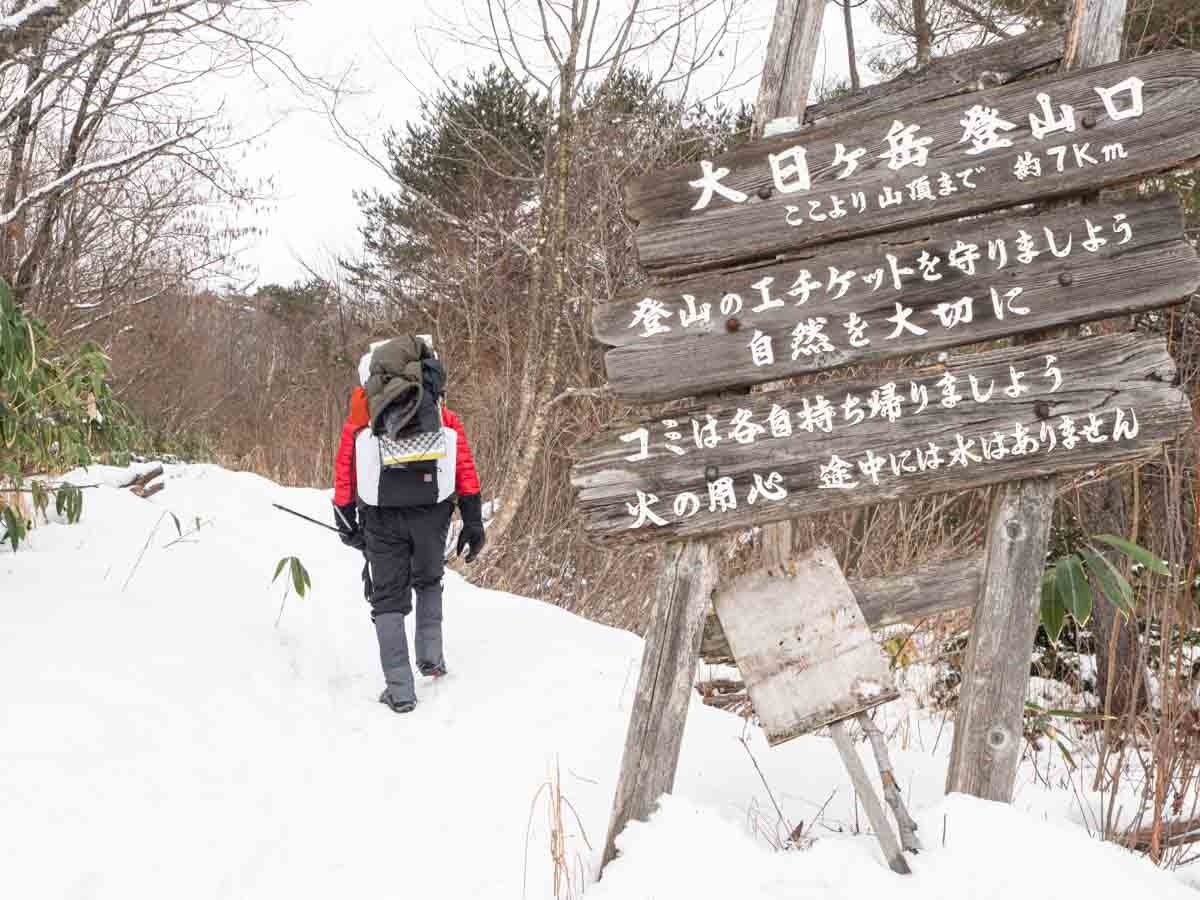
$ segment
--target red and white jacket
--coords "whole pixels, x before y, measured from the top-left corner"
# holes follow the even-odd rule
[[[354,502],[358,497],[358,475],[356,461],[356,441],[360,432],[369,426],[370,418],[365,389],[358,387],[352,392],[350,412],[343,425],[339,447],[335,458],[334,477],[334,505],[341,506]],[[456,436],[455,473],[455,493],[460,496],[477,495],[481,490],[477,471],[462,421],[451,410],[442,407],[442,425],[455,431]]]

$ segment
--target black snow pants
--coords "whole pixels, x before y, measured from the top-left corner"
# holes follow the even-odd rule
[[[413,611],[413,593],[416,597],[415,653],[418,669],[444,668],[442,633],[442,583],[446,540],[453,509],[451,500],[434,505],[402,508],[364,506],[362,512],[370,586],[370,603],[380,648],[381,662],[388,690],[398,700],[415,700],[415,693],[403,617]]]

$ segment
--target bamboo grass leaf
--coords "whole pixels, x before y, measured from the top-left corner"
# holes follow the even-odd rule
[[[1090,618],[1093,604],[1091,587],[1085,576],[1079,556],[1073,553],[1061,558],[1056,566],[1056,592],[1063,605],[1079,625],[1085,625]]]
[[[1111,546],[1142,565],[1149,571],[1156,574],[1165,575],[1169,574],[1169,566],[1167,562],[1159,558],[1145,548],[1123,538],[1109,534],[1096,535],[1096,539]]]

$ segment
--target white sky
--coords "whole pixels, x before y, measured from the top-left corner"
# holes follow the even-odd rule
[[[258,226],[265,233],[242,244],[240,261],[260,283],[287,283],[307,277],[306,266],[323,275],[332,275],[335,255],[357,256],[359,213],[351,192],[366,187],[388,187],[386,176],[339,141],[327,119],[277,73],[264,71],[225,83],[226,106],[237,127],[254,134],[274,125],[249,148],[238,169],[245,178],[255,182],[269,179],[271,200],[252,213],[243,214],[237,224]],[[355,93],[341,109],[341,120],[376,151],[383,130],[416,115],[420,94],[436,92],[442,75],[455,76],[493,61],[484,51],[465,48],[453,35],[469,33],[469,24],[448,28],[448,24],[482,21],[483,0],[313,0],[291,12],[284,35],[285,44],[305,71],[332,78],[350,70]],[[747,0],[737,39],[730,37],[724,58],[709,73],[705,91],[725,81],[746,82],[727,99],[753,98],[757,90],[757,75],[776,0]],[[848,78],[841,7],[828,4],[816,69],[816,83]],[[863,80],[871,80],[865,66],[868,48],[878,47],[884,38],[869,20],[865,6],[854,11],[855,34]]]

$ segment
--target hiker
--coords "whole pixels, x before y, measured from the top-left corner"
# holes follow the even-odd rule
[[[409,712],[417,705],[404,622],[416,596],[415,654],[417,668],[423,676],[439,677],[446,673],[442,634],[443,579],[446,541],[456,500],[462,524],[456,552],[472,563],[485,545],[479,478],[461,420],[442,403],[445,371],[425,338],[406,336],[372,344],[358,365],[361,387],[354,388],[335,463],[335,521],[344,543],[363,551],[366,558],[364,580],[375,626],[386,687],[379,699],[397,713]]]

